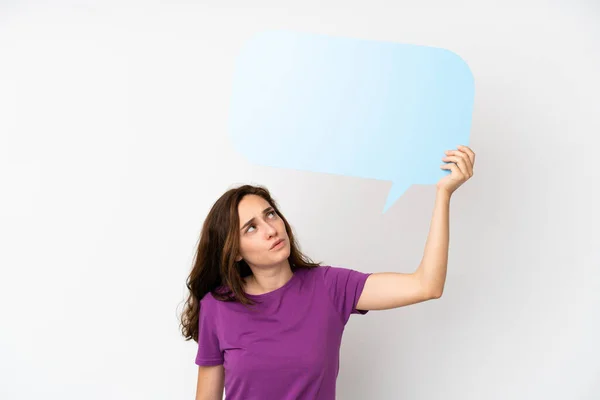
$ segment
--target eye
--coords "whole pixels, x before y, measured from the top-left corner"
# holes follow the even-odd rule
[[[272,214],[273,214],[273,217],[276,217],[277,215],[275,211],[273,210],[272,210],[268,212],[267,215]],[[249,225],[245,232],[247,233],[250,232],[250,228],[255,227],[255,225],[253,224],[251,225]]]

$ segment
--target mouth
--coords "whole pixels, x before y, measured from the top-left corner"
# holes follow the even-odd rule
[[[283,239],[279,239],[279,240],[275,242],[273,246],[271,246],[271,250],[276,248],[280,247],[280,246],[284,241]]]

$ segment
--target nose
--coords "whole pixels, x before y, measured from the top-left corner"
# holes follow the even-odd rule
[[[267,224],[266,234],[270,237],[274,236],[277,232],[277,231],[274,226],[268,223]]]

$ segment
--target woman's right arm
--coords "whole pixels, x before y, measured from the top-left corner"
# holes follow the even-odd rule
[[[198,366],[198,375],[196,396],[196,400],[223,400],[224,384],[224,368],[222,364],[218,365],[212,366]]]

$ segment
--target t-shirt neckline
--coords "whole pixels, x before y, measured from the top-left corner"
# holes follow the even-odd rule
[[[244,295],[250,298],[261,299],[274,295],[280,292],[291,285],[296,278],[299,270],[298,268],[296,271],[292,271],[293,273],[291,278],[282,286],[276,289],[266,293],[260,294],[251,294],[244,292]]]

